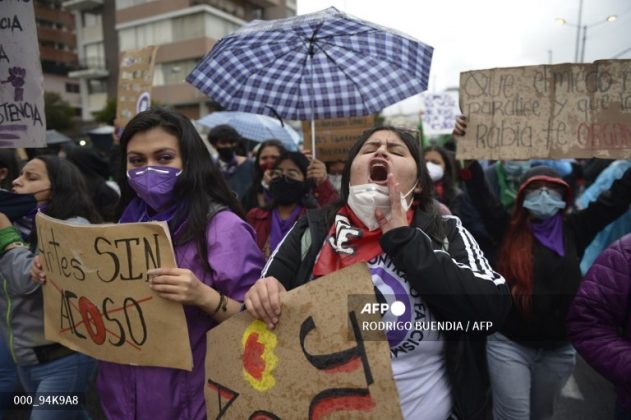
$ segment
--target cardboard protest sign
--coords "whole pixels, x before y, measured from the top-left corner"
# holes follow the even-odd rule
[[[38,213],[36,217],[38,249],[47,280],[43,288],[46,338],[101,360],[125,364],[168,367],[192,370],[192,356],[184,312],[181,305],[161,298],[150,289],[147,283],[147,269],[159,267],[176,267],[175,260],[166,224],[161,222],[99,225],[78,225],[60,221]]]
[[[43,80],[35,22],[33,2],[14,0],[1,1],[0,30],[0,147],[46,147],[46,126],[44,110],[43,87]]]
[[[374,116],[365,116],[361,117],[356,117],[333,119],[315,120],[316,146],[316,155],[318,159],[324,162],[341,161],[345,161],[350,148],[364,131],[374,126]],[[311,130],[311,123],[303,120],[302,124],[305,142],[310,148]]]
[[[494,69],[464,72],[460,77],[460,104],[462,112],[469,118],[466,136],[458,142],[457,157],[461,159],[517,159],[540,158],[556,159],[566,157],[582,158],[597,157],[613,159],[631,157],[631,60],[605,60],[587,64],[566,64]]]
[[[117,100],[116,121],[116,125],[123,129],[129,121],[138,113],[148,109],[151,105],[151,91],[152,87],[155,58],[158,47],[154,46],[150,46],[142,49],[125,51],[122,55],[119,68],[119,74]]]
[[[356,294],[375,296],[370,273],[363,263],[339,271],[293,290],[282,296],[283,308],[276,330],[268,330],[263,322],[252,319],[248,313],[242,313],[222,323],[207,334],[206,383],[205,393],[208,418],[244,419],[251,418],[271,419],[286,418],[305,418],[316,419],[331,415],[338,418],[383,419],[393,420],[402,418],[397,389],[392,375],[389,346],[384,334],[380,341],[365,341],[357,319],[362,306],[347,297]]]
[[[421,94],[423,114],[422,117],[424,134],[428,136],[446,134],[451,134],[453,130],[456,118],[460,113],[458,102],[458,96],[457,92],[451,91],[446,92],[434,92],[436,93],[425,92]]]

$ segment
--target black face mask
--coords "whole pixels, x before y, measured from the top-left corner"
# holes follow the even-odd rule
[[[14,221],[33,212],[37,207],[37,202],[33,194],[21,194],[13,193],[8,191],[0,190],[0,212],[5,214],[9,219],[10,221]]]
[[[231,147],[218,147],[217,150],[220,159],[226,162],[229,162],[234,158],[235,154],[235,148]]]
[[[307,191],[307,182],[288,179],[284,176],[272,180],[270,184],[270,194],[275,203],[282,205],[286,205],[300,202]]]

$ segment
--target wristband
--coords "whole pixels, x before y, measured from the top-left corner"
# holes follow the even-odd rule
[[[12,226],[5,227],[7,228],[0,229],[0,255],[4,255],[4,249],[9,245],[17,242],[22,243],[22,238],[16,228]]]
[[[219,312],[220,308],[224,312],[228,311],[227,310],[227,301],[226,296],[222,293],[220,293],[220,297],[219,302],[217,306],[211,315],[212,316],[214,316]]]

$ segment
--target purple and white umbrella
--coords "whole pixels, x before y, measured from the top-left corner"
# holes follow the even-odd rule
[[[228,110],[280,116],[292,120],[308,120],[323,119],[366,115],[373,114],[394,103],[427,89],[433,48],[405,34],[350,16],[332,7],[319,12],[273,21],[253,21],[221,39],[187,77],[187,81],[212,98]],[[312,125],[312,150],[315,151],[315,134]]]

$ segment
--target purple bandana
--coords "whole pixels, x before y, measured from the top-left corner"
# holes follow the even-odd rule
[[[142,199],[135,197],[129,203],[125,209],[119,221],[121,223],[129,223],[153,221],[162,221],[171,222],[174,218],[181,206],[181,203],[177,203],[166,209],[164,211],[155,213]]]
[[[563,219],[562,212],[558,212],[556,215],[539,222],[528,222],[532,234],[541,244],[561,256],[565,256],[563,230]]]
[[[270,251],[274,251],[280,242],[289,231],[298,218],[303,208],[298,204],[286,220],[281,220],[278,208],[274,208],[272,211],[272,220],[269,241]]]

